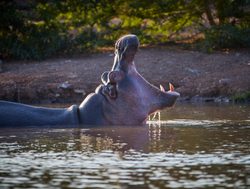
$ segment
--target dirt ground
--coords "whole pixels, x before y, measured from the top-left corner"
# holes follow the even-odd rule
[[[138,70],[148,81],[157,86],[161,84],[167,89],[170,81],[175,87],[176,91],[180,92],[181,96],[181,100],[187,100],[196,101],[202,99],[202,101],[228,101],[229,97],[235,94],[250,91],[250,51],[246,50],[218,52],[208,54],[196,51],[184,50],[178,48],[164,47],[156,47],[154,48],[141,48],[136,56],[135,61]],[[86,95],[94,90],[101,82],[100,77],[103,72],[111,69],[113,62],[113,52],[109,51],[102,53],[85,55],[77,58],[61,58],[29,62],[22,61],[16,62],[2,62],[0,70],[0,99],[29,103],[51,103],[70,102],[77,103],[81,102]]]

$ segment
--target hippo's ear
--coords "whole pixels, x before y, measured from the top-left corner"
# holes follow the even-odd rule
[[[101,76],[102,83],[106,85],[108,82],[108,76],[109,72],[107,71],[105,71]]]
[[[120,81],[124,78],[125,75],[123,71],[111,71],[110,73],[109,71],[108,78],[111,84],[112,83],[116,83]]]

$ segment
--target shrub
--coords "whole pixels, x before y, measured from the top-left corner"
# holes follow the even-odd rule
[[[205,48],[209,50],[214,49],[229,48],[233,48],[250,47],[250,29],[248,28],[241,28],[238,26],[234,26],[230,24],[226,24],[228,25],[222,25],[214,26],[210,28],[205,30],[204,35],[205,33],[205,38],[203,42],[204,45],[205,43]]]
[[[191,34],[203,32],[205,37],[201,47],[209,51],[220,48],[250,47],[249,0],[231,1],[224,1],[220,0],[208,1],[188,0],[190,1],[160,0],[151,1],[117,0],[101,0],[95,1],[91,0],[37,1],[32,1],[24,0],[22,1],[0,1],[0,58],[31,59],[42,59],[53,55],[67,53],[65,54],[79,53],[102,46],[109,45],[113,45],[115,40],[123,34],[133,33],[139,36],[141,44],[156,44],[170,42],[180,42]],[[230,24],[233,19],[238,22]],[[210,28],[205,29],[209,24]]]
[[[232,100],[235,102],[240,102],[238,103],[243,102],[250,102],[250,91],[246,91],[248,92],[238,93],[233,96],[232,95]]]

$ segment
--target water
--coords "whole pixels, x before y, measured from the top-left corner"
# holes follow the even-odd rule
[[[152,121],[145,127],[107,127],[90,129],[86,128],[68,128],[64,127],[50,128],[0,128],[0,188],[100,188],[150,188],[154,189],[161,188],[250,188],[250,105],[205,105],[179,104],[175,108],[161,112],[161,121]]]

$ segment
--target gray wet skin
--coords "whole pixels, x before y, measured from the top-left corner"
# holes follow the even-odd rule
[[[45,125],[140,125],[144,124],[149,114],[167,107],[172,107],[179,95],[179,93],[172,91],[165,92],[152,85],[141,76],[137,71],[134,62],[134,58],[139,46],[139,41],[136,35],[126,35],[117,40],[115,47],[115,54],[114,63],[111,71],[104,72],[101,77],[103,83],[96,88],[95,93],[89,94],[79,106],[74,105],[69,108],[62,109],[46,108],[30,106],[22,104],[3,101],[0,101],[0,126],[25,126],[32,125],[36,126]]]

